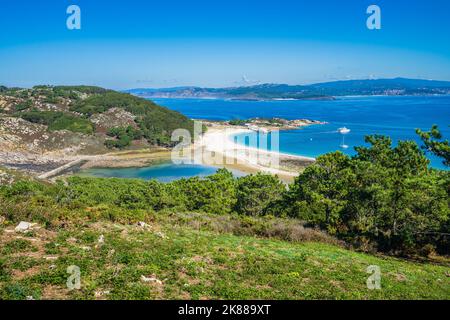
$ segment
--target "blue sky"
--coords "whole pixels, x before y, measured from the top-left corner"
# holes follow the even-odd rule
[[[146,0],[109,1],[103,0],[16,0],[0,2],[0,84],[28,87],[37,84],[91,84],[117,89],[140,87],[163,87],[189,85],[210,86],[231,86],[267,82],[297,84],[357,78],[407,77],[450,80],[450,1],[446,0],[271,0],[208,0]],[[366,9],[371,4],[379,4],[382,14],[382,30],[368,30],[366,26]],[[66,26],[66,8],[74,3],[81,8],[82,30],[68,30]]]

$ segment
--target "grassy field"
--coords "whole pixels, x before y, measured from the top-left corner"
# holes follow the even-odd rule
[[[450,270],[448,266],[414,262],[389,257],[377,256],[351,251],[336,244],[307,241],[287,241],[271,237],[257,237],[245,235],[245,228],[238,231],[226,228],[233,220],[210,215],[156,213],[145,225],[123,224],[105,221],[68,221],[60,228],[46,228],[37,224],[30,233],[21,234],[14,231],[15,224],[4,222],[0,230],[0,299],[100,299],[448,299],[450,295]],[[366,283],[369,274],[365,272],[369,265],[378,265],[381,270],[381,290],[368,290]],[[66,283],[68,277],[67,268],[72,265],[79,266],[81,274],[81,290],[68,290]]]

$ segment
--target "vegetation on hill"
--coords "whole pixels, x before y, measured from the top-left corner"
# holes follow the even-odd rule
[[[50,131],[66,130],[88,134],[92,134],[94,131],[94,127],[92,123],[87,119],[81,118],[68,113],[53,111],[42,111],[32,110],[34,111],[24,112],[17,115],[23,119],[29,121],[33,123],[37,123],[47,125]]]
[[[7,221],[0,225],[0,299],[154,299],[433,299],[447,299],[449,290],[448,268],[444,266],[406,261],[354,252],[344,248],[339,241],[319,230],[310,228],[298,219],[274,217],[249,205],[263,198],[265,208],[279,201],[284,190],[274,177],[260,175],[234,179],[228,171],[222,170],[215,175],[207,178],[204,183],[198,178],[182,180],[166,184],[153,181],[72,177],[67,182],[50,185],[21,179],[12,185],[0,187],[1,214]],[[366,284],[368,276],[367,268],[372,265],[378,265],[382,273],[381,290],[369,290]],[[79,266],[81,273],[81,290],[67,290],[67,268],[72,265]],[[10,230],[21,220],[37,222],[40,227],[20,236]],[[261,185],[273,185],[278,192],[265,192],[260,190]]]
[[[140,135],[113,135],[117,141],[110,140],[106,142],[107,146],[121,148],[130,145],[129,138],[138,139],[144,137],[150,144],[164,146],[172,146],[178,142],[171,141],[171,134],[176,129],[188,129],[193,136],[193,121],[181,114],[158,105],[150,101],[127,94],[92,86],[36,86],[31,89],[10,88],[2,87],[0,94],[14,98],[13,115],[31,122],[47,125],[49,130],[66,130],[88,134],[94,134],[95,126],[90,120],[91,116],[105,112],[113,108],[121,108],[135,116],[135,126],[139,129]]]
[[[417,133],[421,138],[424,144],[421,148],[427,152],[430,152],[439,157],[443,158],[443,164],[450,167],[450,146],[448,140],[444,140],[440,131],[437,125],[433,125],[429,132],[424,132],[419,129],[416,130]]]
[[[78,112],[86,116],[90,116],[94,114],[104,112],[114,107],[122,108],[131,113],[137,116],[136,121],[143,135],[150,143],[154,144],[170,146],[175,144],[171,140],[171,135],[173,131],[180,128],[189,130],[193,137],[193,122],[180,113],[161,107],[150,101],[146,100],[126,94],[112,91],[109,91],[102,94],[93,95],[85,99],[77,101],[71,108],[71,111]]]
[[[181,180],[166,184],[153,181],[72,177],[67,183],[47,184],[20,179],[14,184],[0,188],[0,215],[7,220],[0,224],[0,299],[154,299],[378,299],[447,299],[450,288],[447,281],[448,267],[375,256],[347,250],[340,241],[294,218],[275,217],[254,208],[267,208],[281,200],[285,188],[271,176],[259,175],[236,179],[227,171],[223,170],[203,181],[197,178]],[[370,265],[378,265],[382,271],[381,290],[368,290],[366,283],[369,276],[366,271]],[[81,290],[67,290],[67,268],[72,265],[79,266],[81,273]],[[40,225],[22,236],[11,231],[19,221],[33,221]],[[272,184],[273,190],[261,191],[260,185],[268,186]]]
[[[33,103],[31,99],[29,99],[22,102],[21,102],[15,105],[15,111],[19,112],[22,111],[29,109],[33,106]]]
[[[155,213],[148,215],[147,223],[138,225],[116,222],[121,217],[115,210],[115,222],[96,218],[101,214],[107,216],[106,210],[100,206],[93,208],[79,208],[76,212],[85,212],[89,217],[82,219],[68,213],[58,229],[44,228],[34,230],[19,239],[15,239],[15,234],[4,231],[13,227],[1,227],[0,284],[0,300],[19,299],[141,299],[448,299],[448,267],[374,256],[350,251],[335,245],[308,241],[290,242],[279,240],[273,235],[253,237],[252,229],[265,229],[275,235],[282,230],[283,223],[280,219],[270,230],[266,226],[269,222],[261,218],[238,218],[218,215],[174,214]],[[369,290],[366,283],[369,276],[366,269],[372,265],[380,266],[381,273],[381,290]],[[69,276],[66,269],[72,265],[80,267],[81,290],[68,290],[66,283]],[[139,216],[129,216],[135,219]]]
[[[205,97],[245,99],[330,99],[335,96],[356,95],[405,95],[450,94],[450,82],[446,81],[439,81],[415,79],[393,78],[395,79],[369,79],[357,80],[337,81],[304,85],[270,84],[263,84],[248,86],[225,88],[210,88],[188,87],[153,89],[133,89],[128,91],[139,96],[154,97],[170,97],[174,98]]]
[[[382,136],[370,136],[366,139],[370,146],[356,148],[357,154],[352,157],[336,152],[319,157],[316,163],[306,168],[288,188],[274,176],[259,174],[236,178],[225,169],[219,170],[216,174],[203,179],[198,177],[166,183],[151,181],[70,177],[65,185],[48,186],[24,182],[3,188],[2,193],[5,198],[23,201],[38,196],[39,201],[49,206],[92,207],[105,205],[131,210],[182,212],[200,212],[218,214],[236,214],[248,216],[272,216],[296,218],[306,222],[311,226],[320,228],[362,250],[387,252],[404,255],[428,255],[436,251],[442,254],[449,254],[450,215],[449,209],[450,175],[448,171],[437,170],[428,168],[429,162],[417,144],[411,141],[401,141],[394,148],[390,139]],[[119,130],[113,134],[131,134],[124,130]],[[43,217],[45,223],[51,223],[52,219]]]
[[[116,138],[114,139],[109,139],[105,141],[105,145],[109,148],[115,148],[122,149],[130,145],[132,141],[142,139],[142,132],[138,129],[133,128],[132,126],[125,127],[127,128],[122,127],[118,127],[112,128],[108,131],[108,136]]]

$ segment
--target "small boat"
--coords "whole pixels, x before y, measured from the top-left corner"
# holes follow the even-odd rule
[[[348,149],[349,147],[349,146],[345,144],[345,137],[344,135],[348,134],[351,130],[345,127],[343,127],[338,129],[338,132],[343,135],[342,138],[342,142],[340,146],[343,149]]]
[[[344,134],[348,134],[351,130],[345,127],[341,127],[343,128],[339,128],[338,131],[339,133]]]

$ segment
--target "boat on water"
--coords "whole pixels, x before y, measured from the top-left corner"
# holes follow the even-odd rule
[[[345,127],[341,127],[343,128],[339,128],[338,131],[339,133],[344,134],[348,134],[351,130]]]
[[[351,130],[345,127],[343,127],[338,129],[338,132],[343,135],[342,138],[342,142],[340,146],[343,149],[348,149],[349,147],[349,146],[345,144],[345,139],[344,135],[349,133]]]

